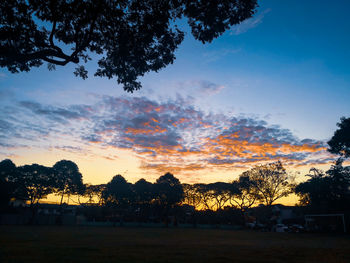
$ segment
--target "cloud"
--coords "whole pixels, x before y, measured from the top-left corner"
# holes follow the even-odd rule
[[[239,35],[244,33],[251,29],[256,27],[260,24],[261,24],[265,15],[271,11],[271,9],[266,9],[259,14],[254,17],[248,19],[237,25],[232,27],[230,35]]]
[[[196,96],[200,96],[202,95],[209,96],[217,94],[221,92],[225,87],[224,85],[218,84],[210,81],[204,80],[191,80],[193,81],[181,82],[177,83],[177,88],[185,90],[190,90],[192,94],[196,94]],[[190,102],[191,104],[193,101],[193,97],[189,96],[186,101],[186,103]],[[182,97],[178,95],[180,100],[184,101],[186,100],[180,98]]]
[[[33,112],[34,114],[39,115],[46,116],[47,118],[57,122],[66,122],[69,120],[80,120],[88,117],[89,114],[92,110],[90,106],[82,105],[77,105],[69,106],[68,108],[48,106],[49,105],[41,105],[40,103],[29,101],[20,101],[20,106],[29,110]]]
[[[222,91],[225,87],[226,86],[216,84],[208,81],[203,81],[199,82],[199,90],[200,92],[205,94],[208,95],[216,94]]]
[[[238,49],[223,49],[211,51],[203,53],[204,60],[208,63],[216,61],[224,57],[230,56],[230,55],[238,53],[243,49],[239,48],[236,48]]]
[[[209,169],[230,169],[246,167],[260,163],[280,160],[289,165],[308,165],[324,163],[334,160],[331,155],[327,153],[325,142],[309,139],[299,140],[289,129],[284,129],[277,125],[271,125],[257,117],[237,116],[226,114],[206,113],[192,104],[190,100],[186,100],[179,96],[175,99],[160,102],[143,97],[130,97],[96,96],[96,103],[91,105],[72,105],[64,106],[46,105],[31,101],[20,102],[11,106],[0,106],[0,145],[18,147],[33,147],[72,152],[76,154],[94,154],[94,148],[102,148],[129,149],[142,162],[141,168],[146,170],[187,172]],[[211,93],[220,91],[222,87],[209,82],[202,82],[199,87],[205,92]],[[111,161],[116,156],[100,156]]]

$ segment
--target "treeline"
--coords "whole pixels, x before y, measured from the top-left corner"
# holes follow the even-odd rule
[[[68,160],[61,160],[52,167],[47,167],[37,164],[27,165],[16,167],[12,161],[7,159],[0,162],[0,175],[2,198],[2,203],[6,204],[12,199],[27,201],[32,208],[51,193],[60,196],[60,203],[74,196],[80,204],[85,204],[103,206],[113,206],[120,207],[134,205],[152,204],[156,203],[169,208],[183,204],[191,205],[198,210],[219,210],[227,206],[231,206],[243,211],[252,206],[261,203],[268,206],[280,198],[293,192],[292,178],[286,171],[281,162],[277,162],[258,166],[241,174],[238,179],[229,183],[221,182],[206,184],[183,184],[170,173],[160,176],[154,184],[142,178],[133,184],[128,182],[123,176],[119,175],[114,176],[111,181],[106,184],[97,185],[83,184],[82,177],[77,165],[73,162]]]
[[[229,183],[220,182],[205,184],[201,183],[195,184],[183,184],[170,173],[160,176],[153,184],[142,178],[135,183],[130,183],[121,175],[115,175],[109,183],[97,185],[83,184],[82,177],[77,165],[73,162],[68,160],[61,160],[51,167],[35,164],[16,167],[12,161],[7,159],[0,162],[0,179],[1,207],[5,208],[11,200],[25,200],[32,208],[51,193],[60,196],[60,204],[73,197],[80,205],[91,205],[123,208],[130,207],[141,207],[147,205],[159,205],[167,209],[186,204],[192,206],[197,210],[211,210],[216,211],[228,207],[232,207],[243,212],[253,206],[260,204],[270,206],[279,199],[295,192],[300,198],[300,204],[311,208],[316,211],[323,212],[340,211],[346,209],[350,198],[350,168],[342,166],[342,159],[338,160],[328,171],[324,172],[313,168],[306,176],[311,177],[306,181],[296,185],[291,175],[287,173],[281,162],[277,162],[256,166],[249,170],[244,172],[235,180]]]

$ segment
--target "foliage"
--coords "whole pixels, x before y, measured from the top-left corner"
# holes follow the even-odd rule
[[[342,117],[340,123],[336,123],[339,128],[339,129],[335,131],[333,136],[328,143],[329,147],[328,151],[332,153],[341,155],[341,156],[346,158],[350,157],[350,118],[348,118]]]
[[[331,178],[330,189],[329,189],[332,195],[333,201],[339,201],[343,203],[342,207],[344,207],[344,205],[348,205],[350,200],[350,166],[344,167],[343,164],[343,159],[339,158],[331,168],[325,173]]]
[[[242,176],[248,177],[256,191],[259,197],[264,203],[265,205],[269,206],[273,204],[277,200],[288,195],[293,192],[293,186],[292,182],[294,178],[288,174],[280,161],[277,162],[255,166],[255,167],[245,172],[243,172]]]
[[[184,194],[182,202],[185,204],[192,206],[196,209],[200,209],[201,208],[201,204],[202,202],[200,194],[198,193],[196,185],[187,184],[183,184],[183,188]]]
[[[87,78],[87,71],[81,63],[89,62],[91,54],[96,54],[99,59],[95,76],[111,78],[116,77],[118,83],[122,84],[125,90],[131,92],[140,89],[141,85],[136,79],[150,71],[156,72],[172,63],[175,58],[175,51],[184,38],[184,33],[176,25],[176,21],[185,18],[189,25],[194,38],[204,43],[210,42],[222,34],[233,25],[238,24],[253,15],[257,6],[257,0],[223,0],[199,1],[171,0],[167,1],[153,0],[126,0],[118,1],[114,0],[86,1],[50,0],[44,1],[36,0],[26,1],[2,0],[0,4],[0,67],[7,67],[10,72],[28,71],[33,67],[39,67],[46,61],[50,70],[55,69],[55,65],[63,66],[69,63],[77,64],[74,74],[83,78]]]
[[[218,210],[223,209],[226,203],[229,199],[232,185],[228,183],[220,182],[215,182],[217,183],[212,183],[207,185],[207,190],[209,193],[211,197],[212,206],[211,206],[213,210]]]
[[[132,191],[131,186],[125,179],[122,175],[117,175],[112,178],[112,179],[106,186],[106,188],[103,193],[102,195],[105,202],[108,205],[123,207],[129,204],[133,200],[134,196]]]
[[[7,159],[6,159],[0,162],[0,180],[4,181],[5,182],[9,182],[13,181],[16,176],[16,166],[11,160]]]
[[[63,201],[64,195],[70,196],[76,194],[82,194],[85,189],[82,180],[82,176],[79,171],[78,167],[74,162],[67,160],[61,160],[56,163],[53,167],[55,175],[55,192],[61,196],[61,205]]]
[[[96,185],[86,184],[85,186],[85,190],[83,194],[84,197],[88,198],[88,199],[87,203],[91,205],[93,204],[102,205],[103,198],[102,194],[104,191],[106,187],[106,185],[104,184]],[[80,200],[79,203],[81,203]]]
[[[6,208],[11,198],[14,198],[15,196],[14,178],[16,177],[16,166],[11,160],[7,159],[0,162],[0,209],[2,208]]]
[[[250,180],[249,176],[244,175],[240,175],[239,179],[232,182],[231,195],[230,199],[229,200],[231,205],[239,209],[243,212],[254,205],[258,200],[259,198],[259,193],[256,187],[254,187],[254,182]]]
[[[161,176],[157,179],[154,187],[155,187],[156,194],[157,200],[160,204],[166,207],[171,207],[178,203],[182,200],[184,193],[183,188],[179,180],[176,178],[170,173],[166,173],[165,175]]]
[[[197,192],[199,200],[200,200],[201,208],[204,209],[211,210],[212,208],[213,203],[212,200],[212,195],[207,185],[205,184],[200,183],[198,184],[194,184],[195,190]]]
[[[300,196],[300,205],[307,205],[311,209],[318,212],[340,212],[348,209],[348,205],[350,201],[350,167],[342,167],[342,159],[338,159],[336,163],[325,173],[316,169],[311,170],[312,174],[305,175],[311,177],[311,178],[306,181],[299,184],[294,191]]]
[[[43,198],[54,191],[54,173],[52,168],[36,164],[28,165],[21,166],[17,168],[19,176],[18,176],[16,181],[18,185],[21,185],[30,204],[32,206],[36,204]]]
[[[153,199],[154,201],[155,195],[155,191],[152,183],[149,182],[142,178],[143,179],[138,180],[133,186],[134,194],[135,192],[135,202],[139,204],[148,204],[152,202]]]

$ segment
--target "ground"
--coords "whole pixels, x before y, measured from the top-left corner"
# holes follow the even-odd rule
[[[350,236],[334,236],[314,234],[276,233],[211,229],[185,229],[98,227],[56,227],[50,226],[46,227],[22,226],[0,226],[0,263],[15,262],[62,262],[66,263],[73,262],[95,262],[189,262],[194,263],[209,262],[213,263],[218,262],[316,262],[350,262]]]

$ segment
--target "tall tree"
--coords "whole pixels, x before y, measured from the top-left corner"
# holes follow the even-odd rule
[[[265,205],[269,206],[273,204],[275,201],[292,193],[294,185],[292,183],[293,177],[288,174],[280,161],[277,162],[261,165],[256,166],[250,170],[243,172],[242,176],[245,176],[249,178]]]
[[[343,157],[347,158],[350,157],[350,118],[341,117],[341,121],[336,125],[340,128],[339,129],[335,131],[333,136],[328,142],[329,148],[329,152],[336,154],[338,154]]]
[[[105,203],[108,207],[112,208],[113,214],[113,222],[118,217],[121,226],[124,220],[124,215],[130,205],[134,203],[135,195],[132,188],[132,185],[126,181],[124,177],[120,175],[115,175],[112,179],[107,185],[102,195]],[[114,214],[115,211],[118,214]]]
[[[143,179],[138,180],[133,186],[133,189],[135,193],[135,201],[139,204],[150,204],[151,202],[155,197],[155,193],[153,184],[149,182],[142,178]]]
[[[168,217],[170,209],[174,207],[174,206],[182,201],[184,194],[183,187],[179,180],[170,173],[169,172],[164,175],[159,177],[154,185],[156,200],[159,204],[162,210],[163,215],[165,219],[166,226],[168,226],[169,220],[168,222]]]
[[[329,191],[331,195],[331,205],[332,209],[339,211],[350,210],[349,206],[350,200],[350,166],[344,167],[343,164],[343,159],[339,158],[331,168],[325,173],[330,177]]]
[[[182,199],[184,194],[182,185],[181,185],[180,181],[176,178],[170,173],[166,173],[165,175],[159,177],[156,181],[155,187],[157,198],[160,204],[168,208],[169,208],[180,202]]]
[[[308,174],[304,175],[309,178],[307,181],[299,183],[295,188],[295,192],[299,197],[299,204],[302,206],[311,206],[317,208],[320,210],[326,210],[320,208],[323,206],[327,206],[326,200],[328,200],[326,195],[329,194],[328,188],[329,182],[328,178],[325,178],[325,173],[321,170],[315,168],[311,168]]]
[[[311,177],[306,181],[301,183],[296,186],[295,191],[300,198],[300,204],[308,207],[316,212],[344,212],[345,210],[349,210],[350,194],[350,167],[343,167],[342,163],[342,159],[338,159],[334,165],[325,173],[316,169],[312,169],[310,173],[305,176]]]
[[[106,187],[103,193],[103,197],[107,205],[110,205],[122,208],[131,203],[134,198],[134,195],[132,191],[131,184],[126,181],[124,177],[120,175],[115,175],[112,179],[106,186]]]
[[[214,205],[214,203],[212,199],[213,197],[211,192],[207,184],[204,184],[200,183],[194,185],[195,188],[197,193],[198,193],[200,199],[201,207],[202,208],[205,210],[212,210]]]
[[[92,204],[98,205],[102,205],[103,196],[103,191],[105,190],[106,186],[105,184],[96,185],[86,184],[85,186],[85,190],[83,194],[84,197],[88,198],[88,199],[87,203],[91,205]],[[80,199],[79,202],[80,204]]]
[[[0,5],[0,67],[7,67],[10,72],[28,71],[33,67],[38,67],[47,61],[49,69],[54,69],[56,65],[62,66],[72,63],[77,65],[74,74],[83,78],[87,78],[87,71],[82,64],[90,60],[92,55],[99,57],[97,70],[95,76],[117,78],[117,82],[123,85],[125,90],[131,92],[140,88],[141,84],[136,79],[150,71],[156,72],[172,63],[175,58],[175,51],[184,38],[184,32],[177,27],[176,22],[184,17],[189,24],[193,37],[203,43],[210,42],[222,34],[232,26],[238,24],[253,15],[257,6],[257,0],[167,0],[102,0],[96,1],[42,0],[1,0]]]
[[[36,164],[28,165],[21,166],[17,168],[19,175],[17,178],[18,184],[22,185],[25,190],[29,202],[31,207],[35,205],[43,198],[54,191],[55,182],[54,177],[54,173],[52,168]]]
[[[15,180],[18,174],[17,169],[15,165],[11,160],[7,159],[6,159],[0,162],[0,209],[2,208],[6,208],[8,205],[11,198],[19,197],[18,196],[18,188],[15,184]]]
[[[246,211],[247,209],[251,207],[261,198],[258,191],[256,187],[254,187],[254,183],[250,180],[249,176],[247,176],[241,175],[238,180],[233,181],[232,184],[229,201],[232,206],[238,208],[242,213]]]
[[[215,210],[221,210],[230,198],[230,194],[232,185],[228,183],[220,182],[215,182],[217,183],[212,183],[207,185],[207,188],[209,192],[211,197],[212,207]]]
[[[13,181],[16,176],[16,166],[10,159],[6,159],[0,162],[0,179],[6,181],[6,182],[10,182]]]
[[[183,184],[184,197],[183,198],[183,204],[191,205],[192,206],[196,209],[199,209],[201,204],[201,197],[197,190],[197,189],[196,185],[187,184]]]
[[[57,194],[61,196],[60,204],[62,205],[64,196],[67,195],[69,200],[70,195],[82,194],[84,190],[84,186],[82,180],[82,176],[79,171],[78,167],[74,162],[67,160],[61,160],[56,163],[53,167],[55,175],[55,190]]]

